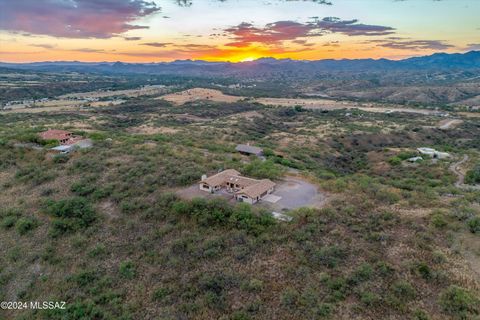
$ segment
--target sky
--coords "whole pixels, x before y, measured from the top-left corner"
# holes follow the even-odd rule
[[[189,59],[197,60],[242,62],[267,57],[297,59],[301,60],[377,58],[399,59],[430,54],[437,52],[466,52],[472,50],[480,50],[480,0],[0,0],[0,61],[8,62],[63,61],[88,61],[158,62]]]

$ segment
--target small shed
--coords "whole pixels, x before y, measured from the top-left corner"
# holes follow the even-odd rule
[[[235,150],[238,152],[242,154],[249,155],[255,155],[259,157],[263,155],[263,149],[258,147],[248,145],[240,144],[236,146]]]

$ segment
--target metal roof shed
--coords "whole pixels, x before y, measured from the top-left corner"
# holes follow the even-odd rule
[[[263,149],[258,147],[248,145],[240,144],[236,146],[235,150],[241,153],[257,155],[257,156],[261,156],[263,153]]]

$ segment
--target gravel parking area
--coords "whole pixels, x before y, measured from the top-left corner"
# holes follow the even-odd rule
[[[299,178],[287,177],[277,183],[276,189],[272,194],[282,198],[274,203],[267,203],[264,201],[261,202],[277,211],[290,210],[302,207],[319,207],[323,205],[326,199],[326,195],[320,192],[319,191],[317,186]]]

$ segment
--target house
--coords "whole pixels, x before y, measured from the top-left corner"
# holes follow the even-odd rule
[[[276,184],[268,179],[259,180],[242,176],[241,176],[239,172],[233,169],[228,169],[209,177],[203,176],[199,184],[200,191],[201,190],[212,193],[225,189],[229,193],[233,194],[235,199],[242,202],[246,202],[251,204],[255,204],[269,194],[273,192]]]
[[[43,140],[53,140],[57,141],[62,145],[74,145],[80,148],[86,148],[92,146],[92,141],[81,136],[77,136],[73,135],[73,133],[68,131],[62,130],[49,129],[49,130],[39,133],[38,136]]]
[[[254,184],[244,188],[240,190],[235,193],[235,199],[242,202],[246,202],[251,204],[255,204],[266,196],[273,192],[276,184],[268,179],[263,179]]]
[[[72,138],[73,134],[72,132],[67,131],[63,130],[59,130],[49,129],[49,130],[42,132],[38,134],[41,139],[46,140],[54,140],[58,141],[61,145],[66,144]]]
[[[259,157],[263,155],[263,149],[258,147],[248,145],[240,144],[236,146],[235,150],[240,153],[246,155],[255,155]]]
[[[430,148],[425,148],[425,147],[423,148],[418,148],[417,151],[422,154],[425,155],[432,157],[430,158],[444,159],[450,157],[450,154],[445,152],[440,152],[434,149]]]

